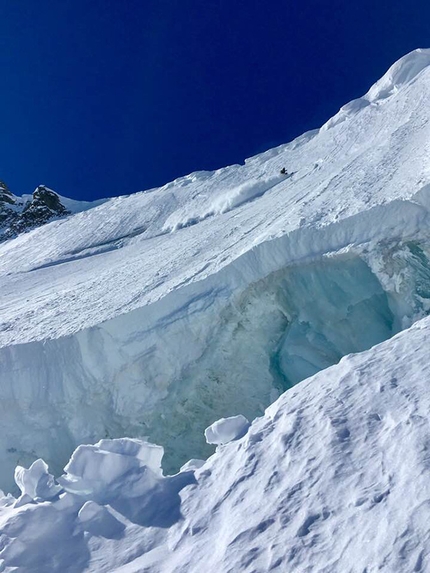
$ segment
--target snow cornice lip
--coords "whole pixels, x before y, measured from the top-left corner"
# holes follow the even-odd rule
[[[430,66],[430,49],[422,48],[417,48],[404,56],[394,63],[380,79],[374,84],[371,87],[365,95],[349,102],[340,108],[339,112],[331,118],[320,128],[320,132],[324,132],[359,112],[363,109],[371,104],[375,104],[395,94],[403,87],[409,84],[424,70]]]

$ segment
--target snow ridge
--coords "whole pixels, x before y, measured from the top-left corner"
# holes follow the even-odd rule
[[[430,66],[430,49],[417,49],[403,57],[390,67],[381,79],[377,81],[363,97],[353,100],[341,108],[337,114],[322,126],[321,130],[324,131],[344,121],[359,112],[370,104],[377,105],[385,99],[394,95],[404,86],[411,83],[421,72]]]

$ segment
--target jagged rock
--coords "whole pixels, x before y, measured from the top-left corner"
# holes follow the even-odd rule
[[[61,214],[65,214],[67,211],[65,207],[61,203],[59,196],[53,191],[42,185],[39,185],[33,194],[33,200],[30,206],[39,208],[41,207],[45,208],[46,207],[52,211]]]
[[[62,216],[69,213],[65,207],[61,203],[59,196],[54,192],[44,186],[38,186],[33,195],[32,200],[26,203],[20,216],[15,226],[18,232],[22,232],[43,224],[47,222],[55,216]]]
[[[15,204],[15,199],[13,195],[10,191],[6,184],[2,181],[0,181],[0,209],[2,204],[2,203]]]
[[[39,185],[34,192],[31,200],[25,202],[12,194],[5,183],[0,181],[0,242],[14,237],[23,232],[28,231],[44,224],[53,218],[67,215],[71,213],[63,205],[58,194],[43,185]]]
[[[7,186],[4,182],[0,181],[0,241],[9,238],[9,230],[10,228],[18,218],[19,214],[16,207],[16,197],[12,194]]]

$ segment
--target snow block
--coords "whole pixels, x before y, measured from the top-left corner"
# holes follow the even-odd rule
[[[37,459],[28,470],[18,465],[15,470],[15,481],[22,493],[21,498],[31,500],[39,500],[43,501],[52,499],[62,490],[61,486],[55,483],[54,477],[48,472],[48,465],[41,459]]]
[[[124,439],[102,440],[94,445],[81,445],[75,451],[65,469],[66,474],[58,480],[65,490],[78,495],[99,497],[112,492],[121,481],[125,483],[129,480],[139,489],[142,485],[141,480],[136,481],[137,477],[144,478],[145,484],[144,489],[149,489],[155,485],[158,480],[162,478],[161,461],[164,451],[162,447],[135,439],[123,438]],[[131,488],[126,495],[133,496],[133,492]]]
[[[245,435],[250,425],[249,421],[242,415],[235,416],[226,418],[222,418],[213,423],[213,424],[204,430],[205,437],[208,444],[214,444],[218,445],[227,443],[240,438]]]
[[[191,459],[185,463],[180,469],[180,472],[189,471],[191,471],[199,469],[206,463],[205,460],[197,459]]]

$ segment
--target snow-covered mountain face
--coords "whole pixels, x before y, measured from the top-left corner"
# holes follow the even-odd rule
[[[126,197],[115,198],[36,228],[0,245],[0,374],[0,486],[12,490],[15,464],[27,465],[42,456],[57,476],[75,447],[80,443],[124,436],[147,437],[165,447],[165,468],[171,472],[191,457],[205,457],[212,451],[203,438],[203,429],[219,417],[243,414],[252,420],[286,389],[338,361],[347,354],[362,351],[393,336],[430,312],[430,241],[428,235],[430,196],[429,125],[430,93],[430,50],[418,50],[399,61],[364,97],[349,104],[321,128],[283,146],[215,172],[197,172],[156,189]],[[14,206],[3,189],[3,203]]]

